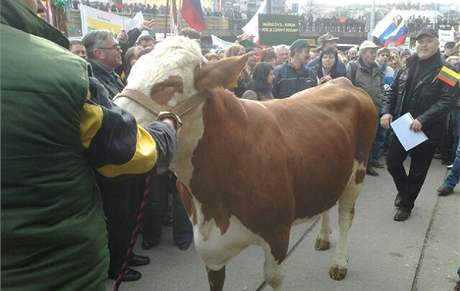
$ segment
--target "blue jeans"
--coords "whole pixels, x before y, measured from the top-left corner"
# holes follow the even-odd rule
[[[458,110],[456,114],[455,133],[455,143],[454,143],[456,147],[455,152],[455,158],[454,160],[452,169],[450,173],[446,179],[443,184],[444,187],[448,187],[453,188],[457,185],[460,179],[460,143],[458,142],[458,138],[460,135],[460,110]]]
[[[457,108],[457,110],[454,117],[456,119],[454,120],[453,137],[454,137],[452,151],[453,155],[455,155],[456,154],[456,150],[459,142],[460,134],[460,108]],[[455,159],[455,156],[453,156],[451,160]]]

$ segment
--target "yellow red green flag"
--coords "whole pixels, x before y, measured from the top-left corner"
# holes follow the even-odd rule
[[[445,66],[443,66],[440,71],[436,78],[442,81],[448,85],[452,87],[456,85],[456,84],[460,79],[460,74],[453,70]]]

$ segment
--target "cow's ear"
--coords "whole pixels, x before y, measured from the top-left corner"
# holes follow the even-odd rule
[[[151,89],[150,96],[151,99],[162,105],[166,105],[174,95],[176,93],[183,93],[183,81],[181,77],[173,75],[168,77],[167,79],[154,85]]]
[[[244,68],[248,60],[249,54],[244,54],[246,55],[225,58],[217,62],[212,62],[204,63],[201,67],[197,67],[195,71],[195,87],[198,91],[209,90],[213,89],[217,87],[232,88],[233,85],[237,83],[238,78],[241,72]]]

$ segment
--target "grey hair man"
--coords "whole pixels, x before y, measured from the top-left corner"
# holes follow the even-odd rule
[[[125,85],[121,80],[119,75],[114,70],[122,64],[121,48],[118,43],[109,30],[94,30],[85,35],[82,41],[86,49],[88,60],[93,68],[94,77],[98,79],[107,90],[109,93],[110,98],[112,98],[117,94],[122,91]]]
[[[384,93],[384,87],[383,76],[376,62],[376,54],[378,47],[377,45],[370,41],[365,41],[360,45],[358,53],[359,57],[357,61],[348,63],[347,68],[347,77],[351,80],[354,85],[363,89],[372,97],[378,113],[381,111]],[[384,143],[385,135],[384,129],[379,125],[367,167],[367,174],[373,176],[378,176],[378,172],[373,168],[382,168],[383,166],[378,162],[380,149]]]
[[[276,64],[279,65],[285,63],[289,58],[289,46],[285,45],[279,45],[274,47],[276,56]]]

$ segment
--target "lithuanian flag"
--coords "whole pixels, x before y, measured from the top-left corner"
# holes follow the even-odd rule
[[[456,84],[460,79],[460,74],[453,70],[445,66],[443,66],[440,71],[436,78],[442,81],[452,87],[456,85]]]

